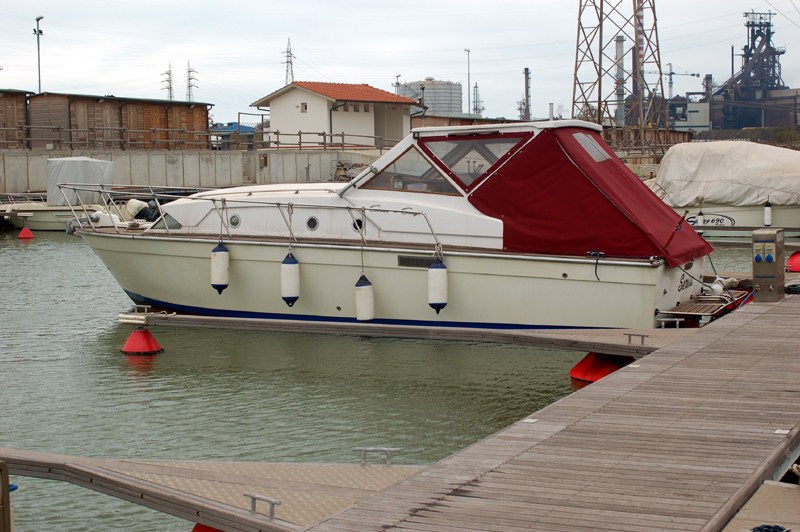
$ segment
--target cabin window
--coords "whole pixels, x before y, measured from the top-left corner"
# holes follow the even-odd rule
[[[412,147],[392,163],[387,166],[374,177],[360,188],[370,189],[397,190],[416,192],[450,194],[457,195],[458,193],[455,189],[416,149]]]
[[[303,113],[307,112],[308,108],[308,104],[306,103],[301,103],[300,105],[300,109],[302,113]]]
[[[589,155],[597,162],[601,162],[611,158],[611,157],[596,140],[594,137],[584,133],[575,133],[573,136]]]
[[[425,141],[424,145],[434,153],[444,164],[467,188],[477,181],[500,159],[508,153],[522,140],[523,136],[513,137],[504,137],[496,138],[460,137],[449,137],[445,140]]]

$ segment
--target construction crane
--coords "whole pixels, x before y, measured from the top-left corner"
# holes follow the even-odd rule
[[[665,76],[670,80],[668,82],[669,98],[670,101],[673,97],[673,76],[677,75],[690,76],[700,78],[700,73],[684,73],[674,72],[673,68],[671,63],[667,63],[668,71],[663,74]],[[648,71],[644,73],[651,74],[659,74],[659,72],[653,71]]]

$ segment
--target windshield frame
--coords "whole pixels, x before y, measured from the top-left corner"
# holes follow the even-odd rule
[[[429,154],[424,152],[418,144],[412,143],[405,150],[366,181],[357,185],[357,188],[368,190],[385,190],[398,192],[415,193],[442,195],[453,197],[463,197],[464,193],[459,183],[453,180],[451,173],[445,173],[439,163],[438,159],[432,159]],[[430,165],[430,172],[434,172],[438,176],[453,189],[454,193],[446,192],[438,192],[404,189],[368,187],[369,184],[379,177],[390,167],[407,154],[412,149],[424,160]]]
[[[462,190],[468,194],[483,183],[496,169],[517,153],[520,149],[536,133],[532,132],[520,132],[498,133],[493,132],[486,134],[477,133],[453,134],[438,136],[422,137],[417,139],[417,144],[424,154]],[[445,164],[427,144],[438,142],[457,142],[461,140],[482,140],[503,139],[518,138],[518,142],[471,183],[467,185]]]

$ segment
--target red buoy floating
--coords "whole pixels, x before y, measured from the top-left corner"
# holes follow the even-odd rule
[[[120,352],[126,355],[137,355],[141,356],[148,355],[155,355],[164,352],[164,350],[154,337],[151,332],[140,327],[132,332]]]
[[[27,227],[23,227],[18,235],[18,239],[33,239],[34,237],[33,233]]]
[[[599,353],[589,352],[577,365],[570,370],[570,377],[578,380],[590,382],[595,382],[634,361],[634,357],[618,355],[611,355]]]
[[[196,524],[192,530],[192,532],[222,532],[217,529],[204,525],[200,524]]]
[[[787,261],[786,266],[786,272],[800,272],[800,252],[794,252]]]

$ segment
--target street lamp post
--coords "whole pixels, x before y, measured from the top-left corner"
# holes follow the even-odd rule
[[[467,52],[468,60],[468,75],[467,98],[467,103],[468,101],[467,110],[467,114],[470,114],[470,49],[464,49],[465,52]]]
[[[39,28],[39,22],[45,17],[41,16],[35,17],[36,23],[36,27],[33,31],[37,38],[37,49],[38,71],[38,92],[41,93],[41,67],[40,44],[40,36],[44,33]]]

